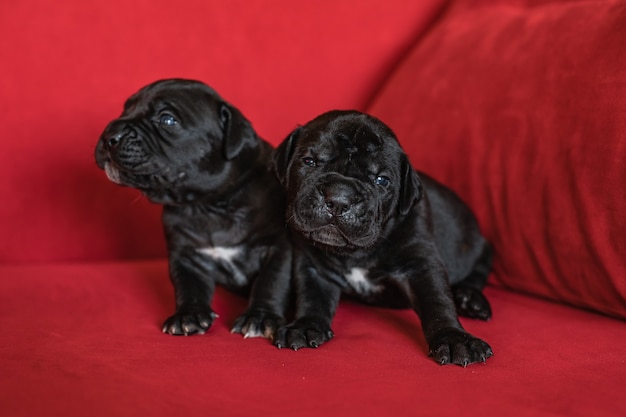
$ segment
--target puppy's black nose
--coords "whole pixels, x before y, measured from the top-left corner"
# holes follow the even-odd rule
[[[125,127],[121,129],[107,129],[104,134],[104,139],[109,149],[114,149],[124,140],[131,137],[135,137],[136,135],[135,131],[129,127]]]
[[[346,184],[337,183],[333,183],[321,187],[320,191],[323,197],[326,210],[334,217],[340,217],[349,212],[356,199],[356,195],[352,187]]]
[[[108,147],[111,148],[115,148],[119,143],[122,139],[124,135],[122,132],[120,132],[108,138],[107,143]]]

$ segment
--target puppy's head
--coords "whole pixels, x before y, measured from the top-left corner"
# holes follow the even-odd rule
[[[275,150],[272,162],[273,169],[287,192],[287,221],[290,227],[317,245],[329,250],[346,251],[372,247],[380,241],[386,230],[397,217],[406,215],[421,197],[421,184],[391,129],[374,117],[354,111],[332,111],[317,117],[305,125],[298,128]]]
[[[108,124],[97,143],[95,154],[97,166],[104,169],[110,181],[139,189],[153,202],[165,204],[183,204],[223,192],[231,179],[248,162],[239,160],[257,145],[258,139],[250,124],[238,110],[223,100],[213,89],[198,81],[175,79],[168,79],[155,82],[141,89],[126,101],[122,115]]]

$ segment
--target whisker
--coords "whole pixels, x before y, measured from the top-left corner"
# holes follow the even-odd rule
[[[138,202],[142,199],[143,195],[138,193],[134,199],[130,201],[129,205],[134,205],[138,204]]]

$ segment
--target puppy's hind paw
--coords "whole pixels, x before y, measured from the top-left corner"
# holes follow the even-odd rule
[[[460,285],[460,286],[453,287],[453,295],[457,311],[459,315],[471,318],[488,321],[492,316],[492,311],[489,302],[481,291],[470,287]]]
[[[242,334],[244,338],[260,337],[264,337],[269,339],[273,339],[275,333],[280,326],[284,324],[284,320],[280,315],[255,308],[249,308],[246,312],[236,319],[230,333],[237,333]]]

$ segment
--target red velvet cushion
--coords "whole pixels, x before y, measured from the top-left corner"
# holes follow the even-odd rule
[[[619,317],[626,317],[626,30],[626,3],[611,1],[578,1],[530,6],[476,2],[453,9],[418,43],[378,96],[369,110],[394,128],[415,165],[451,186],[471,205],[496,250],[494,284],[558,300]]]

